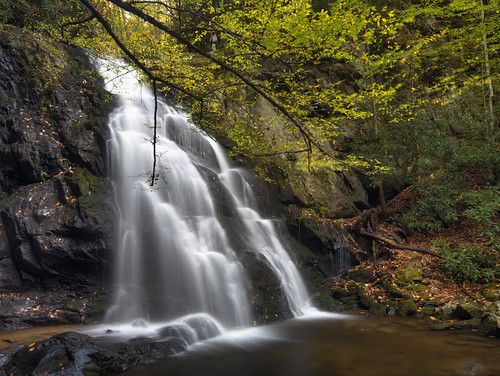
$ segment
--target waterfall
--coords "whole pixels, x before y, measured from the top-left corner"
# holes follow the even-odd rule
[[[276,276],[281,284],[291,310],[296,315],[300,315],[311,308],[303,281],[278,234],[274,220],[264,219],[259,215],[255,197],[243,170],[233,167],[220,146],[192,124],[189,117],[160,101],[158,105],[157,169],[158,175],[153,188],[148,182],[153,164],[152,146],[154,97],[151,89],[142,84],[133,72],[126,72],[127,66],[114,71],[101,61],[98,65],[108,90],[120,96],[120,106],[111,114],[109,122],[111,137],[108,143],[110,171],[119,213],[117,228],[117,245],[112,300],[107,319],[112,322],[130,322],[134,320],[163,321],[196,313],[207,314],[226,327],[245,327],[252,323],[250,296],[251,286],[232,239],[235,235],[244,242],[246,250],[255,253]],[[238,225],[237,235],[232,234],[220,218],[230,216]]]

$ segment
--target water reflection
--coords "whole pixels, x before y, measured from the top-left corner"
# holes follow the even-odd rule
[[[500,375],[500,343],[499,339],[479,337],[472,333],[437,332],[429,330],[429,323],[421,320],[394,317],[346,319],[335,316],[333,318],[297,319],[270,326],[251,329],[247,331],[235,332],[192,346],[188,352],[155,364],[138,367],[124,374],[128,376],[151,376],[168,375],[191,376],[197,375],[210,376],[251,376],[258,375],[315,376],[389,376],[451,376],[464,375],[487,376]]]

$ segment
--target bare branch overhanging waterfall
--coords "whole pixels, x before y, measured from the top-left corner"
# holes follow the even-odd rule
[[[110,117],[111,138],[109,142],[110,168],[119,209],[117,250],[114,277],[113,305],[108,312],[108,321],[128,322],[140,318],[152,321],[164,321],[190,314],[203,312],[226,327],[245,327],[253,322],[250,298],[251,287],[244,265],[240,262],[239,249],[233,238],[239,237],[238,245],[244,243],[244,252],[252,252],[265,262],[269,270],[280,281],[291,311],[297,316],[312,309],[301,276],[276,230],[274,222],[260,217],[251,188],[240,169],[233,168],[219,145],[190,123],[189,117],[176,111],[160,101],[156,110],[153,92],[132,74],[114,74],[101,63],[100,72],[108,80],[107,89],[121,95],[121,105]],[[156,136],[156,174],[158,178],[154,190],[147,183],[153,163],[151,138]],[[157,134],[153,135],[153,115],[157,111]]]

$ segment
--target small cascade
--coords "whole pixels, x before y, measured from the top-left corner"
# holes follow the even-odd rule
[[[238,237],[243,240],[246,250],[257,254],[281,283],[291,310],[297,316],[311,309],[304,283],[276,229],[274,221],[260,217],[253,191],[245,178],[245,171],[232,167],[221,147],[191,123],[189,117],[160,101],[158,109],[157,168],[159,174],[153,189],[148,182],[153,164],[152,148],[154,101],[153,93],[132,72],[126,73],[122,67],[119,72],[109,70],[109,64],[99,62],[100,73],[107,80],[107,90],[120,95],[120,105],[110,117],[111,138],[108,145],[111,176],[119,209],[117,245],[112,306],[108,313],[107,322],[130,323],[137,319],[162,322],[201,313],[204,318],[201,327],[213,333],[215,327],[236,328],[249,326],[253,322],[249,295],[251,288],[230,231],[221,220],[221,215],[229,216],[239,223]],[[207,324],[206,317],[210,317],[215,324]]]
[[[291,310],[296,317],[312,309],[309,303],[308,294],[301,276],[294,262],[290,257],[283,242],[283,238],[278,234],[275,221],[261,218],[259,214],[255,197],[252,189],[244,177],[245,170],[231,167],[220,145],[211,140],[211,142],[220,166],[219,178],[231,193],[238,216],[243,222],[245,231],[243,235],[246,243],[251,251],[264,257],[265,261],[277,276],[281,282]]]

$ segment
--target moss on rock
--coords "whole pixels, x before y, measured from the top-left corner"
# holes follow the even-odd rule
[[[90,308],[88,315],[89,317],[94,318],[101,316],[104,312],[105,311],[106,295],[102,294],[95,296],[95,298],[91,301]]]
[[[409,316],[415,314],[417,311],[417,307],[413,299],[407,299],[399,301],[396,304],[397,313],[402,316]]]
[[[390,298],[397,298],[395,299],[402,298],[407,298],[408,296],[408,294],[406,293],[397,286],[394,284],[387,284],[386,286],[385,284],[385,289],[387,292]]]
[[[318,308],[325,311],[336,312],[338,312],[342,310],[342,303],[338,300],[333,298],[327,291],[325,291],[315,294],[314,299],[314,301],[317,307]]]
[[[423,276],[421,270],[412,265],[404,265],[395,271],[396,284],[400,286],[404,286],[414,282],[419,282],[423,280]]]

